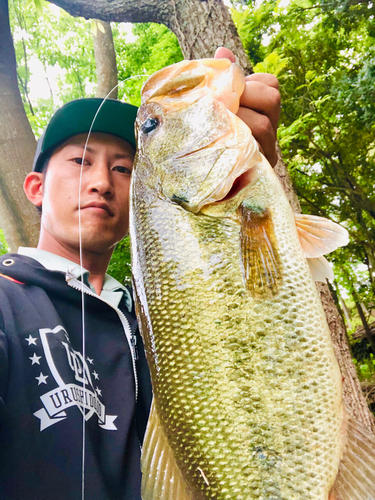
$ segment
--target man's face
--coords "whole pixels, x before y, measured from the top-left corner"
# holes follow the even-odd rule
[[[105,253],[112,250],[115,244],[125,236],[128,230],[129,216],[129,188],[134,156],[134,148],[120,138],[101,133],[91,133],[82,163],[86,138],[86,134],[78,135],[67,141],[55,151],[50,160],[43,183],[42,228],[58,244],[73,251],[79,248],[79,204],[80,208],[82,248],[84,252]],[[82,162],[81,198],[79,203],[79,187],[81,167]]]

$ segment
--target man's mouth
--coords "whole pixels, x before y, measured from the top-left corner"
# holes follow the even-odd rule
[[[114,215],[113,211],[111,209],[108,204],[104,202],[94,201],[93,201],[81,207],[81,210],[89,209],[93,209],[93,210],[97,209],[98,212],[103,211],[107,212],[112,218]]]

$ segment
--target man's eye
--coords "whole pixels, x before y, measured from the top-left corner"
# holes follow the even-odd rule
[[[83,158],[73,158],[73,162],[78,164],[81,165],[83,164]]]
[[[124,166],[117,166],[113,168],[113,170],[118,172],[122,174],[129,175],[132,173],[130,169]]]
[[[77,158],[72,158],[73,163],[74,163],[81,166],[89,166],[91,165],[89,160],[85,157],[86,158],[79,157],[75,157]]]

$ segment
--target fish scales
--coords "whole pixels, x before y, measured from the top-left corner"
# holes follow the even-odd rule
[[[244,280],[240,242],[242,227],[231,208],[231,202],[210,208],[187,210],[184,204],[191,195],[189,188],[182,204],[172,202],[174,185],[168,184],[168,170],[173,173],[181,162],[179,150],[173,157],[173,142],[169,137],[168,123],[179,124],[179,142],[194,124],[185,108],[181,123],[151,103],[151,112],[147,105],[140,109],[139,127],[156,108],[165,127],[154,142],[152,138],[140,143],[132,183],[131,227],[134,282],[139,304],[139,314],[153,386],[155,410],[178,466],[195,500],[326,500],[337,475],[341,454],[341,431],[343,420],[341,377],[320,300],[298,237],[294,217],[280,184],[269,165],[261,161],[256,164],[256,181],[243,197],[243,207],[267,207],[275,253],[271,258],[280,272],[270,293],[260,297]],[[203,183],[209,184],[213,166],[207,167]],[[185,172],[176,174],[180,180],[190,176]],[[228,213],[218,217],[222,205]],[[199,142],[199,133],[194,131],[194,141]],[[203,163],[210,155],[199,154]],[[165,157],[169,159],[166,165],[160,165]]]
[[[171,429],[169,437],[183,468],[187,457],[193,457],[184,473],[195,481],[205,499],[228,499],[273,498],[289,500],[300,497],[321,499],[328,483],[332,484],[338,467],[334,452],[339,442],[340,417],[333,403],[340,397],[339,390],[331,381],[340,375],[328,369],[334,356],[329,340],[329,332],[322,331],[320,315],[324,314],[307,266],[302,257],[299,263],[289,261],[292,247],[298,245],[297,236],[292,240],[283,215],[275,224],[275,230],[280,232],[280,253],[285,266],[293,267],[277,298],[264,302],[256,302],[244,288],[238,253],[238,225],[208,217],[198,218],[177,206],[163,203],[156,199],[150,205],[138,207],[134,214],[139,239],[145,242],[141,253],[148,264],[143,278],[153,330],[153,345],[146,339],[146,350],[155,354],[155,365],[151,365],[156,404],[167,429]],[[209,485],[204,482],[198,467],[205,472]],[[268,308],[272,308],[271,320],[266,312]],[[327,463],[331,463],[331,472],[327,475]]]

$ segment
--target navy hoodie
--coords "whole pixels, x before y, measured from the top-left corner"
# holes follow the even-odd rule
[[[85,500],[140,500],[140,444],[143,438],[151,399],[151,386],[142,343],[133,310],[129,314],[123,299],[119,305],[120,313],[96,296],[84,294],[85,324],[85,351],[83,359],[82,332],[82,300],[80,291],[69,286],[64,273],[47,270],[35,260],[21,255],[9,254],[0,257],[0,500],[82,500],[82,482]],[[83,463],[83,418],[85,422],[84,468]],[[124,334],[123,322],[128,324],[129,340]]]

